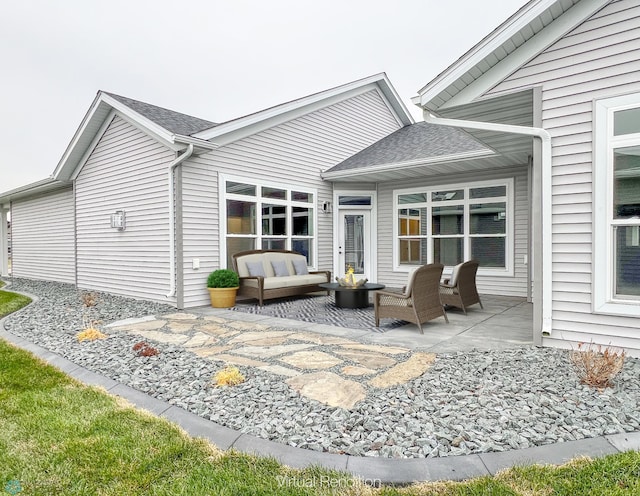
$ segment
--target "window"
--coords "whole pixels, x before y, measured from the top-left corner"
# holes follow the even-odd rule
[[[227,267],[232,267],[231,258],[235,252],[256,249],[289,249],[305,254],[309,267],[315,264],[313,249],[315,245],[315,193],[281,186],[263,185],[247,181],[223,180],[224,201],[226,208],[226,245]]]
[[[404,190],[395,193],[396,222],[394,226],[396,267],[425,264],[432,262],[452,266],[472,258],[478,260],[483,269],[501,273],[511,272],[512,244],[507,240],[511,237],[513,217],[512,179],[489,183],[478,183],[462,186],[440,187],[436,189]]]
[[[598,101],[595,105],[595,115],[594,208],[594,263],[595,267],[594,282],[594,309],[601,312],[628,315],[640,315],[640,94],[622,96]]]

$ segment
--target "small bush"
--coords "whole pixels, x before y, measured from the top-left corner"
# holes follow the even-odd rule
[[[235,385],[240,384],[245,381],[245,377],[242,374],[237,367],[231,366],[226,366],[225,368],[217,372],[214,377],[214,381],[217,386],[231,386]]]
[[[147,343],[143,341],[137,343],[133,346],[133,350],[137,352],[136,355],[139,356],[143,356],[147,357],[151,356],[155,356],[159,354],[159,351],[155,348],[151,346]]]
[[[77,334],[77,338],[79,342],[88,341],[92,341],[106,338],[107,336],[99,330],[93,327],[90,327],[82,331]]]
[[[227,269],[219,269],[210,273],[207,280],[207,287],[212,288],[233,288],[239,286],[239,278],[237,273],[231,270]]]
[[[98,299],[96,294],[92,292],[88,292],[86,293],[82,293],[80,297],[83,304],[86,308],[92,307],[96,305]]]
[[[570,358],[582,383],[593,387],[600,388],[611,387],[613,378],[619,373],[623,366],[625,357],[625,351],[606,346],[604,348],[600,345],[578,343],[578,349],[571,351]]]

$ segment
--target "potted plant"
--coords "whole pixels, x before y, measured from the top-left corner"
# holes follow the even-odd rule
[[[217,308],[228,308],[235,306],[236,293],[239,287],[239,278],[237,273],[228,269],[219,269],[210,273],[207,280],[207,286],[210,294],[211,306]]]

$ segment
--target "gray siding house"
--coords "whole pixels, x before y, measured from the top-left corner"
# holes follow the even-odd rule
[[[442,262],[448,273],[453,265],[471,258],[479,259],[478,285],[481,293],[525,297],[534,304],[534,342],[544,346],[573,347],[582,342],[623,347],[631,355],[640,357],[640,6],[636,0],[532,0],[420,90],[413,100],[423,110],[424,122],[414,123],[385,76],[377,75],[219,125],[106,93],[99,94],[51,179],[0,195],[0,248],[6,245],[6,215],[11,209],[14,276],[72,281],[80,287],[169,302],[181,309],[206,304],[205,280],[209,270],[226,266],[233,251],[254,248],[291,248],[306,254],[310,267],[343,273],[348,264],[368,278],[392,286],[404,285],[409,272],[423,263]],[[0,267],[5,275],[8,265],[4,254]],[[52,237],[50,247],[39,233]]]

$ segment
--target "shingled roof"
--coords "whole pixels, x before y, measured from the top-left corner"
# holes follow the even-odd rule
[[[373,144],[325,172],[333,172],[359,169],[373,166],[404,163],[423,159],[427,160],[440,157],[452,156],[476,152],[492,152],[492,150],[463,131],[456,128],[436,125],[425,122],[420,122],[404,127]]]
[[[125,97],[111,93],[103,92],[117,100],[131,109],[174,134],[184,135],[189,136],[201,131],[217,126],[218,124],[213,122],[170,110],[150,104]]]

